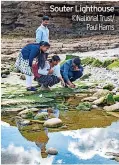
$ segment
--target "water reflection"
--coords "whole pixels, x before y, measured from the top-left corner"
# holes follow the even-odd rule
[[[47,144],[49,139],[48,136],[48,129],[44,129],[46,130],[39,132],[39,135],[36,140],[35,143],[38,148],[40,148],[41,152],[42,159],[43,158],[47,158],[48,155],[46,151],[46,144]]]
[[[52,133],[48,133],[47,129],[43,131],[39,132],[31,132],[31,134],[27,133],[25,134],[25,133],[21,135],[18,129],[17,128],[5,123],[2,123],[2,163],[6,163],[11,164],[9,163],[17,164],[15,163],[24,164],[26,163],[31,164],[38,164],[40,163],[44,165],[56,164],[60,163],[65,164],[118,164],[118,162],[114,160],[111,160],[112,156],[105,154],[108,152],[115,153],[119,153],[119,122],[114,122],[116,123],[112,123],[112,125],[105,128],[93,128],[76,130],[68,131],[56,132]],[[57,149],[59,153],[55,156],[45,155],[45,150],[50,147],[53,147]],[[27,136],[23,136],[26,135],[27,134]]]
[[[109,157],[105,154],[108,152],[117,153],[119,153],[119,122],[115,123],[111,124],[113,125],[106,127],[108,128],[101,128],[83,129],[75,131],[69,131],[61,133],[65,136],[73,138],[71,139],[73,140],[69,142],[68,149],[71,153],[75,155],[81,159],[83,159],[85,160],[93,158],[95,155],[99,155],[106,158]]]

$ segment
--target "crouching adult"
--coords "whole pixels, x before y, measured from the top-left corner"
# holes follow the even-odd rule
[[[71,88],[75,88],[76,87],[75,84],[73,84],[74,81],[80,78],[83,74],[83,67],[81,65],[81,61],[79,57],[76,57],[76,58],[68,60],[63,64],[62,64],[60,68],[61,74],[63,78],[65,83],[65,87],[67,87],[67,86]]]

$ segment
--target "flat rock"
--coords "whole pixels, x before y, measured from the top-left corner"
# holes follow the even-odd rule
[[[46,152],[51,155],[57,155],[58,153],[58,151],[54,148],[49,148]]]
[[[62,121],[60,119],[56,118],[51,118],[53,119],[49,119],[46,121],[45,122],[43,126],[46,127],[56,128],[62,126]]]
[[[36,112],[39,110],[37,108],[32,108],[28,109],[22,111],[17,115],[27,114],[29,111]]]
[[[5,110],[5,111],[10,112],[18,112],[24,110],[24,108],[8,108],[6,109]]]
[[[105,106],[103,109],[107,111],[119,111],[119,103],[115,103],[117,104],[114,104],[110,106]]]
[[[93,97],[97,97],[98,98],[105,96],[110,93],[110,91],[105,89],[100,89],[95,93],[94,92]]]
[[[76,97],[86,97],[88,95],[84,93],[85,94],[81,93],[77,94],[79,93],[75,94]]]
[[[93,102],[93,104],[98,105],[102,104],[105,98],[106,97],[102,97],[98,99]]]
[[[82,101],[87,101],[91,102],[97,99],[97,97],[87,97],[81,100]]]

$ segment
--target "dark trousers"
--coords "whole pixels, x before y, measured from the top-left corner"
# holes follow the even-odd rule
[[[60,82],[59,78],[53,75],[41,75],[40,78],[37,78],[38,83],[44,86],[45,87],[51,86],[50,87]]]
[[[81,77],[83,74],[81,71],[76,71],[72,72],[69,72],[68,77],[71,82],[73,82]],[[64,80],[63,74],[62,71],[61,74]],[[65,79],[64,81],[66,82]]]

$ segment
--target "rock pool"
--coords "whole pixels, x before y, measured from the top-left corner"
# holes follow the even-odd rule
[[[113,122],[111,125],[104,128],[100,127],[100,128],[93,127],[95,128],[84,128],[76,130],[65,131],[55,132],[48,132],[48,130],[40,131],[42,132],[37,132],[37,134],[34,139],[30,138],[30,135],[28,138],[23,136],[22,135],[18,129],[18,128],[14,126],[10,126],[8,123],[2,122],[2,128],[1,126],[2,136],[2,154],[1,161],[2,159],[2,164],[40,164],[44,165],[57,164],[109,164],[118,164],[117,159],[112,156],[108,156],[107,152],[108,153],[115,153],[119,152],[119,122]],[[53,156],[45,154],[45,150],[50,147],[55,147],[58,151],[58,155]],[[41,153],[41,149],[42,147],[42,151]],[[31,133],[34,134],[34,132]]]

